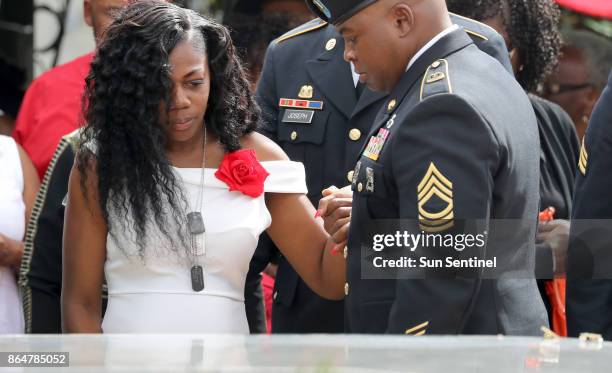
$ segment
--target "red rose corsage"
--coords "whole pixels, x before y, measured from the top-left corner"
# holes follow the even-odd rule
[[[269,174],[258,161],[254,149],[244,149],[229,153],[226,153],[218,169],[215,173],[216,177],[228,185],[230,191],[239,191],[244,194],[254,198],[258,197],[264,192],[264,183]]]

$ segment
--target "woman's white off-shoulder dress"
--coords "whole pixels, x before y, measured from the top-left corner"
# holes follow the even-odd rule
[[[137,250],[132,240],[122,240],[121,237],[133,237],[133,233],[124,231],[118,233],[116,241],[108,237],[105,270],[109,296],[107,309],[103,319],[102,329],[104,333],[234,333],[245,334],[249,333],[244,304],[244,287],[250,261],[257,245],[259,236],[271,223],[271,217],[266,207],[264,194],[254,199],[237,191],[230,192],[227,185],[214,176],[216,169],[206,168],[202,210],[206,231],[205,253],[196,257],[204,271],[205,289],[199,293],[192,290],[189,265],[162,250],[147,246],[146,253],[160,252],[160,255],[145,255],[144,260],[138,257],[124,254]],[[264,185],[264,192],[283,193],[306,193],[305,173],[302,163],[287,161],[269,161],[260,163],[269,173]],[[191,206],[195,205],[200,190],[201,168],[184,169],[174,168],[183,185]],[[155,240],[146,244],[155,246]],[[119,247],[126,244],[132,247]]]

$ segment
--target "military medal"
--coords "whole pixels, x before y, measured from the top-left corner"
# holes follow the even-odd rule
[[[384,145],[387,139],[390,131],[384,128],[380,128],[377,135],[371,137],[367,146],[362,155],[375,161],[377,160]]]
[[[323,110],[323,101],[306,100],[298,99],[280,98],[279,103],[279,107],[284,107],[289,108],[300,109]]]

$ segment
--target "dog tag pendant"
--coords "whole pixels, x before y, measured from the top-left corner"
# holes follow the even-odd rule
[[[205,232],[205,229],[202,214],[199,212],[192,212],[187,214],[187,219],[188,227],[190,234],[195,235],[200,234]]]
[[[191,276],[192,288],[195,292],[199,292],[203,290],[204,289],[204,285],[203,268],[199,265],[194,265],[191,269]]]

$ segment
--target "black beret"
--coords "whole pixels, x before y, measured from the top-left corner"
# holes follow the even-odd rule
[[[343,22],[354,15],[359,11],[377,1],[378,0],[306,0],[306,2],[311,11],[320,18],[332,24],[338,24]]]

